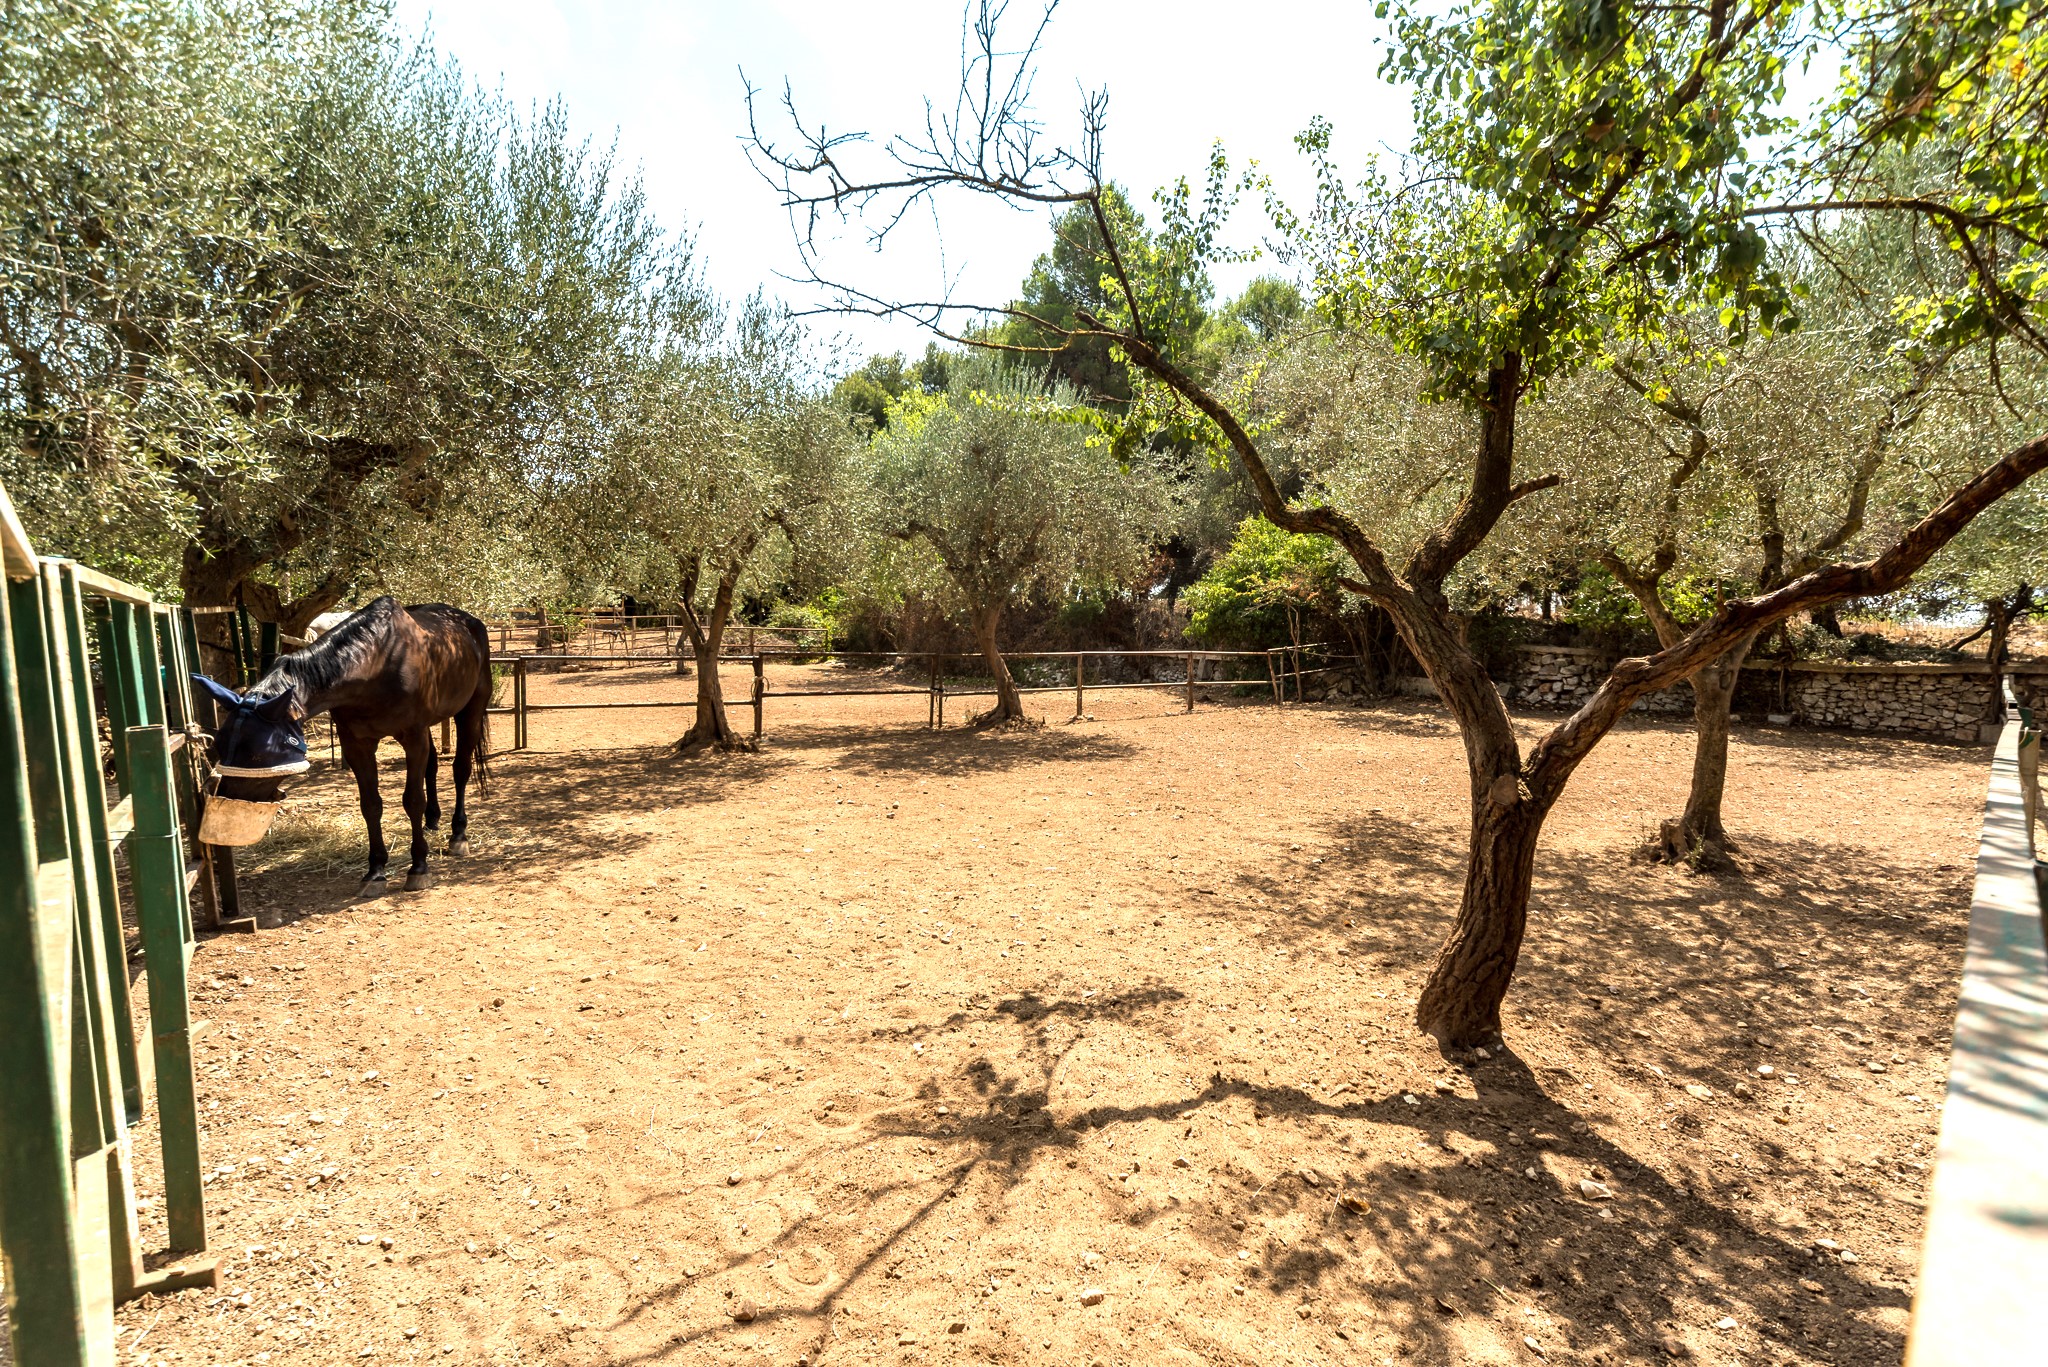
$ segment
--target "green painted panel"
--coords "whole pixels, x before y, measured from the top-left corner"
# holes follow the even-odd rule
[[[173,801],[170,755],[164,727],[131,728],[129,740],[134,760],[134,833],[128,843],[132,880],[146,959],[171,1248],[177,1251],[200,1251],[206,1247],[202,1180],[198,1141],[195,1084],[190,1051],[187,988],[187,948],[191,935],[185,892],[183,857]]]
[[[67,1149],[64,1063],[69,1066],[68,1050],[58,1049],[59,1019],[48,1006],[69,969],[69,953],[54,958],[46,951],[42,892],[46,882],[38,859],[29,729],[40,724],[47,736],[50,715],[29,713],[23,700],[21,646],[26,627],[40,637],[33,614],[25,624],[13,610],[19,598],[12,584],[0,600],[0,1078],[7,1079],[6,1105],[0,1107],[0,1251],[9,1303],[8,1328],[14,1361],[45,1367],[82,1367],[93,1359],[73,1210],[73,1170]],[[47,884],[69,891],[69,866],[52,873]],[[30,651],[31,662],[40,664],[40,647]]]
[[[126,966],[126,935],[121,916],[118,885],[106,814],[107,793],[97,753],[98,720],[87,662],[86,612],[75,567],[66,565],[59,572],[59,603],[63,634],[71,662],[71,704],[79,735],[92,740],[81,744],[80,799],[91,853],[91,903],[97,915],[103,962],[107,965],[107,998],[112,1017],[111,1033],[128,1124],[140,1123],[142,1111],[142,1088],[135,1039],[135,1025]]]

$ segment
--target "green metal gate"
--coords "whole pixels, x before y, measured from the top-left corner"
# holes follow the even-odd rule
[[[6,589],[0,597],[0,1255],[4,1255],[7,1318],[15,1359],[29,1367],[114,1363],[112,1306],[133,1296],[219,1282],[206,1242],[186,977],[194,940],[188,897],[196,885],[210,913],[215,896],[195,839],[203,779],[187,662],[195,653],[190,616],[140,590],[71,562],[35,556],[0,488],[0,551]],[[130,1133],[153,1103],[161,1139],[171,1263],[147,1272],[139,1238]],[[117,854],[123,856],[147,984],[149,1050],[137,1051]],[[103,768],[100,726],[105,721],[113,775],[111,792]]]

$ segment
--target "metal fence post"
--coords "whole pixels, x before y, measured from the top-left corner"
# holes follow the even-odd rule
[[[204,809],[206,774],[204,762],[195,754],[189,765],[199,793],[194,818],[194,846],[203,864],[202,877],[210,882],[212,890],[206,901],[215,926],[239,916],[239,899],[232,847],[199,845],[196,839],[197,821]],[[179,612],[179,630],[184,652],[183,676],[201,670],[196,618],[188,608]],[[184,697],[191,701],[193,722],[210,735],[216,730],[216,705],[209,699],[192,694],[189,676],[178,679]],[[123,749],[121,722],[113,720],[117,751]]]
[[[1085,715],[1084,680],[1085,656],[1077,652],[1074,657],[1075,710],[1074,716],[1077,721]]]
[[[206,1246],[202,1181],[198,1142],[195,1086],[191,1056],[187,972],[192,939],[185,894],[183,857],[172,790],[168,736],[162,726],[132,727],[128,736],[134,757],[133,832],[129,840],[133,887],[147,971],[170,1242],[172,1250],[201,1252]]]
[[[1195,707],[1196,690],[1195,683],[1195,655],[1191,651],[1186,657],[1185,666],[1186,672],[1184,712],[1192,713]]]
[[[53,705],[58,784],[64,800],[73,888],[74,935],[72,1009],[73,1047],[72,1150],[77,1218],[92,1228],[89,1247],[95,1258],[105,1257],[109,1290],[117,1299],[132,1295],[143,1269],[126,1126],[129,1116],[139,1118],[141,1093],[129,1008],[125,945],[115,888],[95,725],[85,651],[72,649],[72,605],[77,584],[69,567],[46,561],[41,570],[46,653],[45,668]]]
[[[38,790],[56,779],[48,748],[53,718],[47,705],[37,706],[17,663],[33,632],[38,642],[31,659],[39,664],[41,631],[35,583],[8,582],[0,603],[0,1036],[0,1075],[8,1078],[8,1104],[0,1109],[0,1245],[7,1253],[9,1330],[17,1361],[82,1366],[112,1356],[111,1288],[88,1287],[74,1208],[74,1175],[66,1122],[71,1102],[71,1048],[65,1032],[75,928],[60,816]]]
[[[90,676],[76,664],[87,660],[83,602],[73,567],[65,565],[59,574],[59,599],[64,644],[73,662],[71,699],[65,700],[76,718],[79,736],[81,809],[85,824],[83,835],[97,855],[93,860],[94,897],[100,914],[99,932],[110,971],[110,993],[125,1112],[130,1125],[142,1117],[143,1091],[134,1042],[134,1022],[125,969],[126,948],[107,812],[106,788],[98,757],[97,730]]]

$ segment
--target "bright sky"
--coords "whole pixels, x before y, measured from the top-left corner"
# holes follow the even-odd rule
[[[694,231],[714,285],[734,298],[762,285],[799,307],[819,296],[776,278],[798,268],[787,219],[741,152],[746,117],[740,71],[773,99],[788,79],[808,126],[882,134],[921,127],[924,97],[950,104],[960,64],[960,0],[900,0],[878,5],[801,0],[398,0],[399,21],[411,31],[430,26],[437,45],[480,81],[524,105],[562,97],[573,128],[603,144],[615,138],[621,163],[642,173],[653,209],[664,224]],[[1291,140],[1317,113],[1333,120],[1342,163],[1360,167],[1369,151],[1404,146],[1411,128],[1406,96],[1377,79],[1380,25],[1367,4],[1276,0],[1254,5],[1193,0],[1164,5],[1119,0],[1066,0],[1056,15],[1038,64],[1037,106],[1051,133],[1070,143],[1081,86],[1111,91],[1106,170],[1148,206],[1152,190],[1179,177],[1200,178],[1213,142],[1222,138],[1235,162],[1256,157],[1291,201],[1305,200],[1310,181]],[[947,203],[942,245],[928,218],[875,255],[857,230],[846,233],[825,263],[877,296],[930,299],[950,276],[955,299],[1004,303],[1051,239],[1046,219],[961,198]],[[824,319],[860,350],[921,351],[927,338],[905,323]],[[1225,295],[1262,267],[1256,263],[1217,277]],[[1013,0],[1012,18],[1028,22],[1037,13],[1033,0]],[[1257,205],[1244,217],[1246,246],[1257,244]]]

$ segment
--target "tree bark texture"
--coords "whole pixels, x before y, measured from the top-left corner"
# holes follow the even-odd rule
[[[1723,802],[1727,777],[1732,701],[1743,664],[1754,639],[1753,635],[1731,647],[1725,654],[1693,675],[1688,681],[1694,693],[1695,747],[1688,801],[1681,816],[1661,823],[1658,840],[1660,856],[1670,862],[1686,862],[1698,868],[1726,868],[1735,845],[1728,839],[1723,822]]]
[[[1002,607],[996,606],[973,609],[972,622],[977,644],[983,655],[994,683],[997,704],[978,719],[978,724],[991,725],[1022,719],[1025,715],[1020,695],[1000,648],[998,630]]]
[[[1447,1046],[1497,1045],[1502,1035],[1501,1007],[1513,978],[1525,929],[1536,847],[1545,813],[1541,805],[1512,793],[1511,784],[1502,784],[1500,792],[1478,802],[1473,813],[1466,876],[1455,923],[1437,956],[1416,1008],[1419,1027]]]
[[[720,577],[709,614],[699,612],[694,600],[695,576],[690,576],[678,606],[697,666],[696,714],[692,727],[675,745],[685,755],[710,747],[721,750],[753,749],[752,741],[735,733],[728,719],[719,668],[723,634],[728,623],[741,564],[729,565]]]
[[[2009,660],[2010,634],[2013,624],[2034,609],[2034,589],[2023,583],[2010,598],[1992,599],[1985,604],[1988,630],[1987,661],[1990,679],[1985,721],[1993,725],[2002,725],[2006,715],[2004,691],[2004,671]]]

